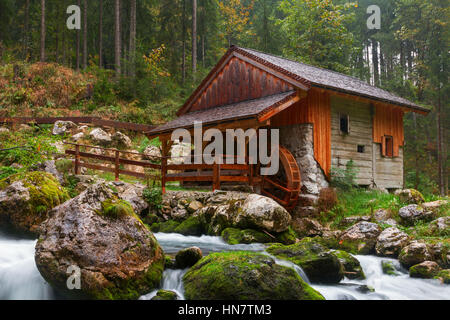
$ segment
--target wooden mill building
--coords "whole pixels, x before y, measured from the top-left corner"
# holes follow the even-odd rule
[[[382,89],[370,85],[356,78],[320,68],[249,49],[232,46],[220,60],[177,113],[178,118],[149,132],[150,137],[159,137],[163,143],[163,154],[168,155],[171,132],[178,128],[192,129],[195,121],[201,121],[204,128],[218,128],[222,130],[229,128],[280,128],[280,158],[284,172],[280,177],[258,177],[257,170],[251,170],[247,173],[236,175],[243,181],[259,186],[263,183],[262,191],[288,207],[292,207],[311,208],[321,188],[328,186],[331,168],[345,168],[348,161],[353,160],[357,173],[356,181],[358,185],[389,190],[403,188],[403,152],[404,140],[403,115],[412,111],[426,116],[428,110]],[[186,172],[184,176],[167,176],[167,180],[195,181],[201,174]],[[286,195],[280,195],[272,189],[284,191]],[[222,170],[239,168],[222,166]],[[232,181],[229,175],[221,181]],[[194,169],[185,166],[177,169]]]

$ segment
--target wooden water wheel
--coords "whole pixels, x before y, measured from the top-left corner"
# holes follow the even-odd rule
[[[293,209],[296,205],[298,201],[301,184],[301,177],[299,168],[296,160],[289,150],[279,145],[280,165],[280,169],[277,175],[271,176],[263,176],[262,181],[262,186],[261,190],[263,194],[273,199],[289,210]]]

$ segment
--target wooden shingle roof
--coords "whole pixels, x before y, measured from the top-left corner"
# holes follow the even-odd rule
[[[429,112],[429,110],[414,103],[382,89],[368,84],[360,79],[340,73],[317,67],[295,61],[261,52],[251,49],[236,47],[232,47],[234,51],[285,74],[292,77],[294,75],[296,80],[308,83],[312,86],[324,88],[369,98],[407,107],[425,112]]]
[[[158,134],[170,131],[179,128],[189,128],[193,127],[195,122],[200,122],[205,126],[209,124],[228,121],[256,118],[260,117],[269,112],[274,108],[296,98],[297,94],[295,90],[283,93],[277,94],[258,99],[251,100],[202,110],[191,112],[183,115],[173,120],[150,131],[149,134]]]

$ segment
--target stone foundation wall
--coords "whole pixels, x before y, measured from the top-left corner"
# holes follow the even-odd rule
[[[297,161],[301,173],[302,187],[298,206],[294,209],[293,214],[296,216],[308,216],[317,212],[314,206],[317,202],[320,190],[329,186],[323,171],[314,156],[313,124],[307,123],[305,124],[298,124],[280,127],[280,144],[289,149]]]

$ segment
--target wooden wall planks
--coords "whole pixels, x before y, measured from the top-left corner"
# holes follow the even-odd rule
[[[281,112],[271,119],[271,125],[275,127],[304,123],[312,123],[314,126],[314,149],[315,157],[327,176],[329,176],[331,165],[331,120],[330,97],[328,93],[324,93],[317,89],[309,89],[307,97],[301,100],[289,108]]]
[[[194,102],[190,112],[238,102],[265,97],[279,93],[289,91],[294,89],[291,85],[260,69],[255,67],[250,64],[235,57],[233,57],[216,77],[209,85],[199,98]]]

